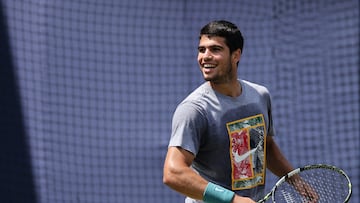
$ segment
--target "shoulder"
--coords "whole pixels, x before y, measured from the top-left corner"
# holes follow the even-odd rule
[[[264,85],[263,85],[249,81],[245,80],[240,80],[241,84],[248,87],[255,89],[255,90],[268,92],[267,86],[266,88]]]
[[[205,112],[207,100],[206,98],[211,94],[211,88],[209,88],[210,86],[206,83],[204,83],[190,93],[186,98],[179,103],[175,111],[175,113],[179,114],[182,116],[186,115],[188,116],[192,115],[193,116],[201,114],[206,114]]]
[[[270,93],[268,89],[268,88],[263,85],[252,82],[245,80],[240,80],[241,83],[244,89],[246,89],[246,90],[251,92],[252,91],[257,93],[261,95],[270,95]]]
[[[179,106],[186,105],[201,107],[203,107],[207,101],[207,99],[213,95],[214,94],[212,89],[209,84],[205,82],[205,83],[202,84],[190,93],[179,105]]]

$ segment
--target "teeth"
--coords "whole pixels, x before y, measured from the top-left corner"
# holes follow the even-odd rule
[[[203,66],[206,68],[214,68],[216,66],[213,64],[204,64]]]

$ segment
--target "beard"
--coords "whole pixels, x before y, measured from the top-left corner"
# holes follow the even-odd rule
[[[232,80],[234,76],[234,69],[232,67],[230,63],[227,66],[227,70],[223,71],[212,76],[206,76],[205,72],[204,74],[203,72],[204,78],[204,80],[207,81],[211,82],[215,84],[223,84],[228,82]]]

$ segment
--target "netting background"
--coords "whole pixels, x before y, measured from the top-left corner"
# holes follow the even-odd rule
[[[277,131],[277,141],[290,161],[296,166],[312,163],[324,163],[337,165],[348,173],[353,183],[353,197],[351,202],[360,202],[360,163],[359,32],[359,14],[360,6],[358,0],[299,0],[207,1],[143,0],[102,1],[92,0],[1,0],[0,7],[0,70],[0,131],[1,135],[0,164],[0,202],[91,202],[95,203],[129,202],[166,203],[183,201],[184,197],[162,185],[162,167],[170,134],[171,116],[177,104],[192,90],[203,82],[196,61],[199,29],[210,20],[226,19],[237,23],[245,36],[245,45],[238,77],[266,85],[272,93],[274,118]],[[277,178],[269,173],[267,185],[268,190]]]

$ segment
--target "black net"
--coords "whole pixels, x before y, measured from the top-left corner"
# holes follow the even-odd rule
[[[283,0],[261,1],[215,1],[124,0],[120,1],[72,0],[53,1],[39,0],[2,0],[1,47],[1,70],[2,114],[0,118],[3,143],[0,167],[1,178],[0,191],[5,191],[2,197],[9,202],[155,202],[183,202],[183,197],[162,184],[162,168],[170,133],[171,118],[176,105],[192,90],[203,82],[196,61],[199,28],[213,19],[226,19],[238,24],[245,37],[245,46],[239,69],[239,77],[266,85],[272,93],[274,118],[278,142],[283,151],[295,166],[314,163],[325,163],[337,165],[348,172],[355,188],[359,187],[360,150],[359,69],[359,0],[329,1],[291,1]],[[267,188],[271,187],[277,178],[269,174]],[[360,201],[358,190],[353,195],[354,202]]]

